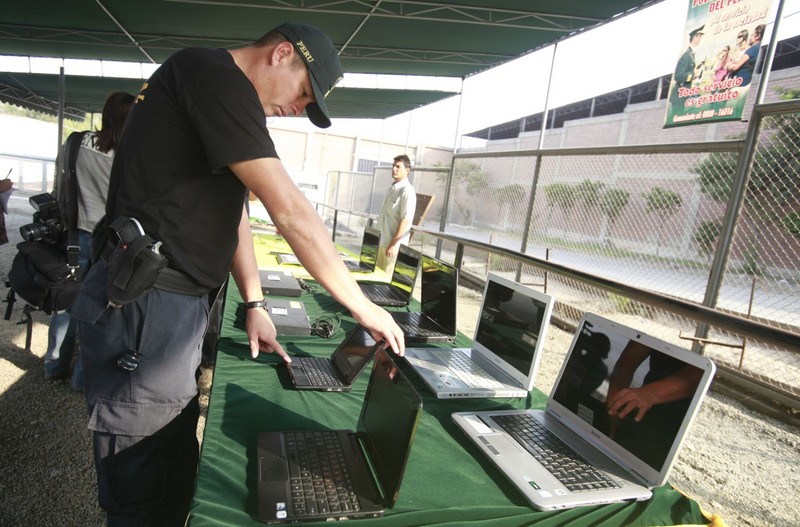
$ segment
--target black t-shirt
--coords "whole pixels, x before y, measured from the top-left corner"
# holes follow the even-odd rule
[[[170,267],[187,273],[202,285],[211,288],[218,286],[225,280],[238,242],[237,229],[246,195],[246,189],[227,166],[234,162],[267,157],[278,157],[266,127],[265,115],[255,88],[225,50],[190,48],[178,52],[168,59],[145,84],[130,112],[113,162],[106,213],[110,222],[119,215],[134,217],[153,238],[163,242],[162,251],[169,259]]]

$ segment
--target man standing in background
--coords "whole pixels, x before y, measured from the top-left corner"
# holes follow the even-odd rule
[[[403,154],[395,157],[392,167],[393,184],[388,191],[383,203],[378,221],[378,227],[381,232],[381,238],[376,265],[388,273],[392,272],[397,258],[399,246],[409,242],[412,223],[416,207],[416,193],[408,178],[411,168],[411,162],[407,155]]]

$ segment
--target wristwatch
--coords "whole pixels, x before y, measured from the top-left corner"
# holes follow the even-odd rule
[[[258,301],[243,302],[242,305],[247,311],[247,309],[258,308],[262,308],[266,309],[266,301],[267,300],[263,299]]]

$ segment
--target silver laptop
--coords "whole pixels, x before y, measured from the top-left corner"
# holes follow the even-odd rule
[[[532,388],[554,302],[552,297],[511,280],[489,273],[486,284],[479,317],[471,348],[407,348],[405,355],[408,362],[438,398],[525,397]]]
[[[550,510],[617,502],[650,499],[652,488],[665,483],[683,440],[715,373],[715,365],[708,359],[596,315],[586,314],[580,323],[544,410],[515,410],[453,413],[453,420],[537,510]],[[634,405],[642,394],[656,390],[666,395],[662,402],[657,402],[648,409]],[[551,447],[560,452],[550,459]]]

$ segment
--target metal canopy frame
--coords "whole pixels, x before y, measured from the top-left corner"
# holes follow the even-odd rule
[[[317,25],[330,35],[339,52],[346,73],[421,75],[463,78],[498,65],[575,33],[661,0],[617,0],[590,3],[583,0],[540,0],[532,3],[515,0],[470,0],[442,1],[390,0],[169,0],[73,0],[31,0],[27,2],[9,2],[0,7],[0,54],[158,63],[179,49],[193,46],[233,48],[245,45],[284,20],[297,20]],[[328,105],[334,117],[362,117],[385,118],[452,96],[455,92],[416,90],[370,90],[375,93],[365,99],[363,90],[348,95],[349,87],[333,91]],[[34,90],[26,95],[26,86],[40,85],[44,82],[16,74],[17,84],[1,81],[0,97],[13,102],[49,97]],[[103,100],[93,90],[91,98],[70,89],[74,77],[66,76],[66,105],[84,111],[100,112]],[[350,104],[358,96],[363,104]],[[1,95],[18,92],[14,98]]]

